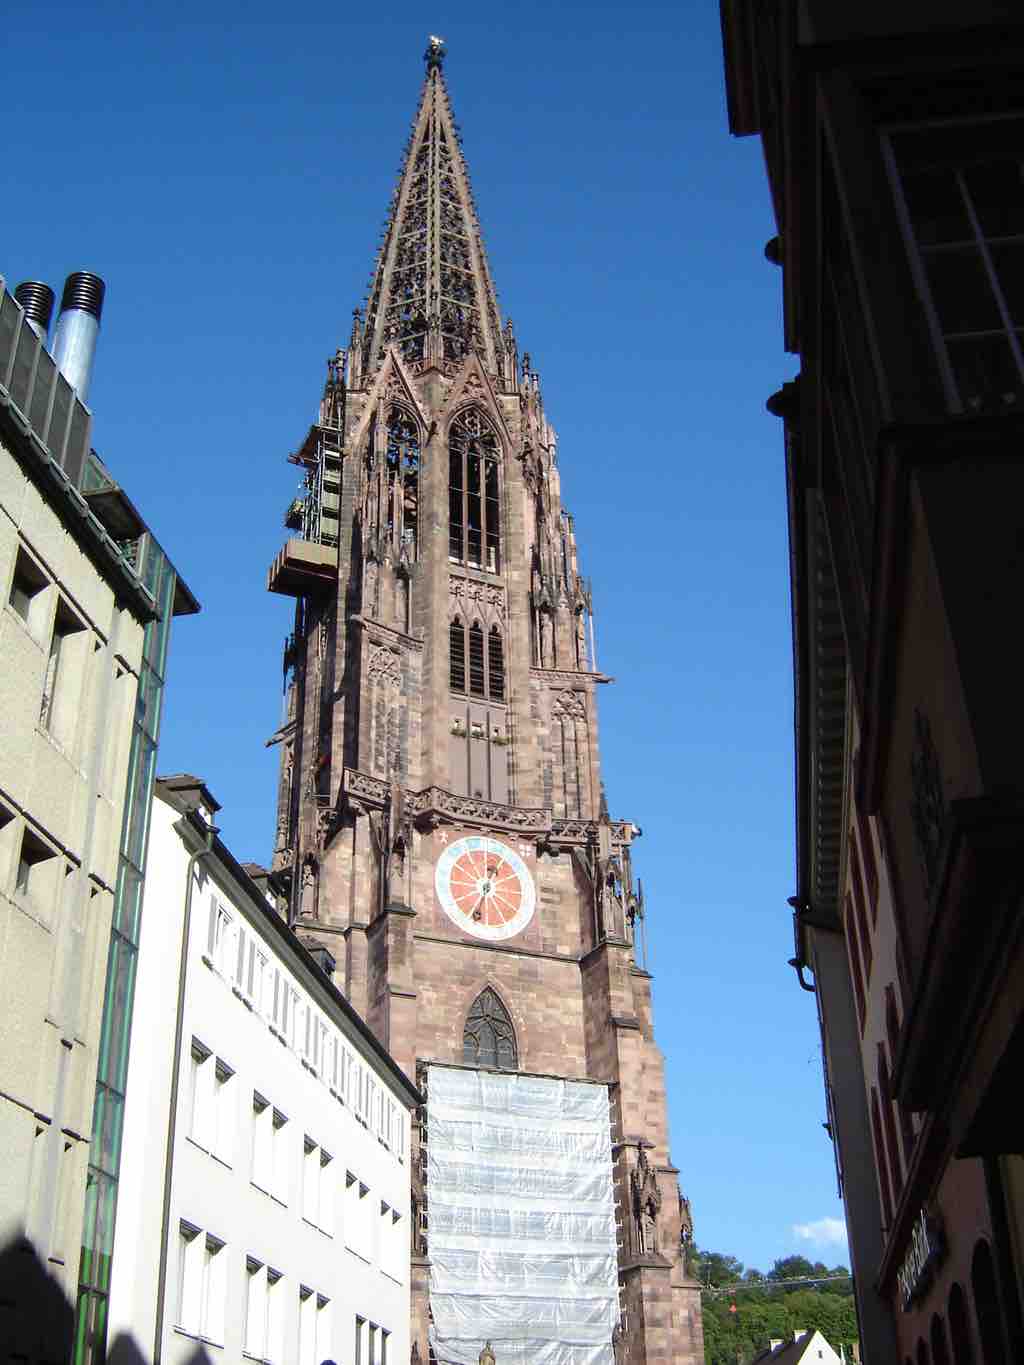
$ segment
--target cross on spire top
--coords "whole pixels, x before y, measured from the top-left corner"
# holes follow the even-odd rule
[[[431,34],[428,40],[428,45],[423,57],[429,70],[441,67],[447,52],[444,38]]]

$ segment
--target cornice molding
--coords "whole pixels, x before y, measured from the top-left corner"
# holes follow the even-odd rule
[[[400,631],[396,628],[377,621],[360,613],[354,613],[348,617],[349,623],[359,626],[371,636],[375,632],[382,637],[378,642],[385,645],[394,641],[409,649],[423,650],[424,640]]]
[[[559,670],[542,668],[538,666],[531,666],[529,672],[530,678],[547,683],[554,687],[562,688],[573,685],[598,683],[603,684],[611,683],[615,681],[614,677],[600,672]]]

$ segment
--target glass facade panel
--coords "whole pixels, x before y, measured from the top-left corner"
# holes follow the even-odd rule
[[[887,135],[886,155],[895,178],[915,277],[927,301],[950,408],[970,413],[1018,411],[1024,403],[1024,355],[1017,330],[1024,320],[1024,120],[994,118],[953,124],[944,123],[894,130]]]
[[[134,714],[122,826],[121,847],[100,1036],[100,1047],[89,1162],[85,1220],[82,1239],[73,1365],[101,1365],[106,1356],[107,1300],[116,1208],[117,1187],[140,922],[141,903],[163,692],[163,679],[176,580],[175,571],[152,536],[146,534],[140,547],[143,579],[159,606],[160,617],[145,627],[143,664]]]
[[[129,863],[122,860],[119,874],[115,905],[115,917],[113,926],[118,933],[132,942],[137,941],[138,927],[144,881],[141,873]]]
[[[1000,322],[997,304],[980,256],[973,249],[931,253],[926,259],[927,271],[942,328],[945,333],[983,332],[999,327]]]
[[[1024,234],[1024,174],[1019,160],[1008,160],[966,167],[963,172],[966,185],[983,231],[987,237],[996,238]]]
[[[1012,322],[1019,326],[1024,324],[1024,237],[1019,241],[990,244],[990,255],[997,282]]]

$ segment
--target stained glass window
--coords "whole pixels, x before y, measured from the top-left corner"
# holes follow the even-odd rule
[[[463,1061],[472,1065],[513,1070],[518,1066],[517,1048],[514,1029],[509,1015],[494,989],[488,987],[479,995],[469,1011],[464,1029],[463,1048]]]

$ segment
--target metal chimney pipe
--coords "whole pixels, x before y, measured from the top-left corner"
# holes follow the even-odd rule
[[[105,282],[91,272],[76,272],[68,276],[65,283],[52,351],[54,361],[82,402],[86,402],[105,293]]]
[[[45,345],[47,338],[55,300],[54,291],[46,284],[40,281],[30,280],[21,283],[14,289],[14,297],[21,306],[32,329]]]

